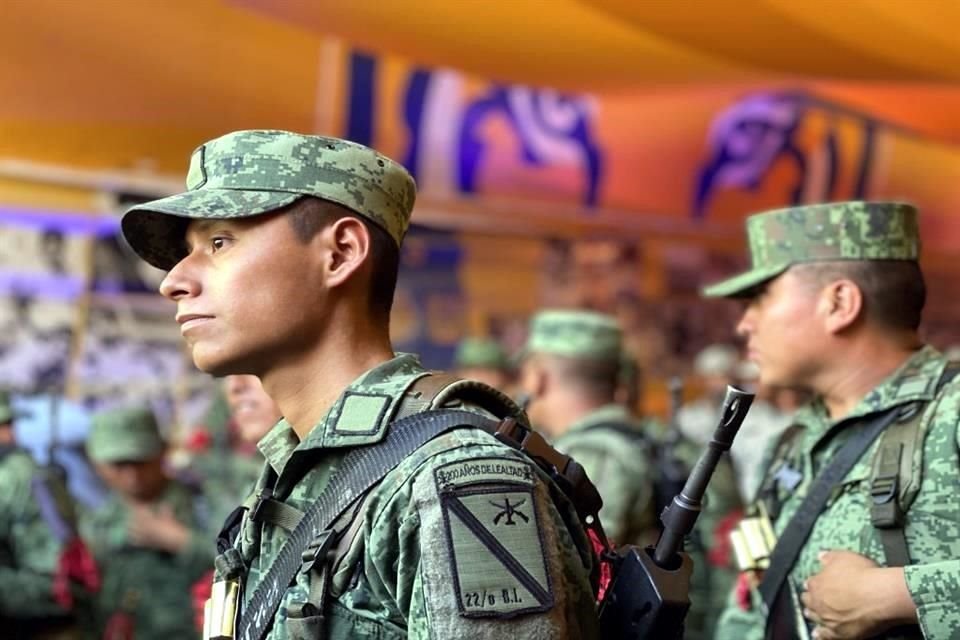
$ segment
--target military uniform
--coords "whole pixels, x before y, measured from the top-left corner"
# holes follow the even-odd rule
[[[625,407],[613,402],[596,408],[568,425],[553,443],[557,449],[577,459],[604,498],[600,518],[608,536],[619,544],[643,544],[647,542],[654,524],[653,504],[653,472],[649,435],[642,430],[643,425],[631,415]],[[524,355],[545,354],[573,359],[587,359],[619,364],[622,356],[622,333],[615,319],[595,312],[566,310],[546,310],[538,313],[531,320],[528,339],[523,351]]]
[[[600,492],[604,502],[600,517],[608,536],[619,544],[645,544],[649,542],[654,525],[654,516],[652,508],[653,472],[650,462],[651,451],[644,435],[644,425],[619,404],[610,404],[599,408],[570,425],[567,432],[553,443],[556,447],[579,462]],[[634,431],[636,435],[605,429],[605,425],[621,425]]]
[[[956,558],[960,557],[960,503],[957,499],[957,477],[960,466],[960,382],[943,379],[947,361],[931,347],[919,349],[891,375],[863,397],[850,413],[837,420],[831,418],[819,397],[798,412],[784,440],[773,450],[753,512],[762,504],[770,514],[774,535],[781,537],[817,477],[847,441],[856,436],[858,425],[888,410],[914,405],[923,409],[917,425],[923,437],[907,467],[918,484],[903,527],[910,563],[905,568],[906,582],[917,608],[923,635],[928,638],[956,638],[960,624],[956,604],[960,591]],[[792,208],[751,217],[747,222],[754,270],[707,290],[708,295],[736,296],[780,274],[794,264],[822,260],[917,260],[918,244],[916,213],[909,205],[850,203]],[[881,434],[834,489],[789,572],[788,583],[801,593],[805,581],[819,570],[818,553],[823,550],[846,549],[866,556],[882,565],[887,563],[880,530],[872,525],[871,514],[874,503],[875,457],[884,440]],[[765,620],[758,592],[732,596],[718,629],[717,638],[751,639],[764,637]],[[885,632],[884,638],[919,637],[921,632],[916,627]]]
[[[589,576],[594,564],[587,539],[569,503],[561,497],[551,498],[552,487],[534,462],[480,430],[459,429],[431,440],[407,457],[367,494],[351,522],[358,525],[346,531],[329,590],[322,584],[327,566],[321,561],[299,571],[292,586],[284,590],[278,611],[253,611],[250,601],[288,536],[282,519],[261,518],[258,501],[244,514],[236,539],[224,539],[231,548],[218,559],[218,579],[233,571],[227,560],[242,557],[243,610],[272,622],[267,638],[499,638],[510,635],[527,638],[592,638],[596,632],[596,614]],[[399,246],[409,223],[415,195],[414,181],[402,167],[371,149],[342,140],[274,131],[236,132],[205,144],[193,154],[186,193],[135,207],[122,219],[123,232],[138,255],[159,268],[172,269],[184,255],[182,218],[230,218],[270,213],[307,195],[337,203],[384,229]],[[269,502],[276,511],[304,510],[323,492],[347,454],[382,442],[410,387],[426,373],[414,357],[402,354],[367,371],[348,387],[302,441],[284,419],[260,442],[267,463],[258,485],[271,486]]]
[[[57,576],[63,574],[63,560],[73,536],[72,505],[63,503],[70,500],[64,486],[50,486],[56,479],[43,473],[28,453],[11,445],[0,445],[0,623],[5,638],[79,638],[75,616],[76,593],[61,592],[58,597]],[[14,417],[7,394],[1,393],[0,398],[0,425],[10,425]]]
[[[114,492],[103,506],[85,516],[81,522],[85,538],[89,541],[102,572],[102,586],[96,600],[96,627],[99,633],[112,637],[142,640],[179,638],[194,638],[199,635],[189,613],[191,606],[190,589],[194,582],[212,567],[214,546],[203,501],[189,487],[170,479],[162,492],[150,502],[149,509],[169,509],[177,520],[191,529],[190,542],[178,553],[145,546],[132,539],[129,532],[131,512],[127,499]],[[96,463],[145,460],[162,454],[164,447],[151,411],[121,409],[95,415],[88,444],[89,457]]]

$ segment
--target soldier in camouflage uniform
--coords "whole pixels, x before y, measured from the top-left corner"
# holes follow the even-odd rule
[[[615,402],[621,363],[621,329],[614,318],[595,312],[571,310],[547,310],[537,314],[531,320],[528,340],[524,349],[520,377],[521,390],[529,399],[528,411],[534,425],[550,437],[557,448],[580,462],[600,492],[604,503],[600,515],[607,535],[620,544],[644,544],[649,541],[653,525],[652,500],[653,479],[648,440],[640,425],[623,405]]]
[[[851,466],[839,482],[823,481],[825,506],[815,513],[809,536],[798,543],[796,561],[778,563],[788,571],[783,589],[764,592],[778,594],[767,617],[756,585],[761,573],[748,572],[722,618],[717,637],[749,640],[764,637],[767,621],[775,637],[804,637],[809,630],[818,639],[869,637],[951,639],[960,638],[960,580],[955,559],[960,557],[960,502],[956,498],[960,466],[960,382],[946,359],[917,336],[926,292],[918,261],[919,243],[916,209],[904,204],[851,202],[790,208],[752,216],[746,221],[753,266],[750,271],[705,290],[706,295],[744,299],[746,307],[737,329],[747,340],[749,357],[759,365],[762,384],[810,389],[815,399],[800,411],[771,454],[754,512],[763,507],[770,516],[774,536],[783,541],[804,528],[797,509],[805,501],[848,443],[864,442],[861,448],[849,447]],[[873,440],[862,435],[883,431]],[[768,566],[765,576],[778,573]]]
[[[593,563],[587,539],[567,501],[552,501],[546,476],[524,455],[477,429],[460,429],[428,441],[387,474],[357,506],[356,527],[336,531],[338,549],[335,567],[321,557],[300,567],[291,586],[276,584],[282,594],[278,609],[257,610],[254,597],[283,546],[291,519],[267,513],[303,513],[335,478],[344,456],[387,439],[392,418],[417,397],[410,389],[428,374],[414,356],[394,354],[387,329],[400,252],[415,198],[414,181],[400,165],[366,147],[338,139],[274,131],[248,131],[229,134],[200,146],[192,157],[185,193],[134,207],[123,217],[122,230],[134,250],[152,265],[169,270],[160,291],[178,304],[178,320],[197,367],[216,375],[243,373],[257,375],[285,416],[259,444],[267,462],[258,484],[260,491],[218,560],[218,577],[243,580],[240,609],[268,622],[268,638],[501,638],[594,638],[597,617],[589,576]]]
[[[204,495],[210,507],[211,523],[217,527],[217,532],[227,516],[253,489],[265,461],[256,445],[268,433],[281,417],[280,409],[264,390],[259,379],[249,375],[231,375],[223,380],[224,394],[229,412],[229,418],[226,429],[231,435],[230,447],[225,450],[219,447],[206,452],[195,461],[194,469],[202,479]]]
[[[166,476],[163,467],[165,445],[160,436],[154,414],[148,409],[115,409],[94,416],[87,446],[89,456],[112,493],[107,502],[82,520],[84,535],[91,545],[102,571],[103,583],[96,604],[98,637],[142,640],[198,637],[190,616],[190,587],[212,564],[214,547],[207,528],[205,508],[191,490]]]
[[[43,474],[27,452],[16,447],[13,436],[14,415],[8,394],[0,391],[0,634],[13,640],[29,639],[64,640],[79,638],[77,602],[69,584],[58,585],[64,575],[64,561],[73,537],[73,507],[64,485],[53,486],[55,477]]]
[[[466,338],[458,344],[453,363],[454,371],[459,377],[480,381],[509,394],[512,380],[510,363],[505,351],[497,341],[491,338]]]

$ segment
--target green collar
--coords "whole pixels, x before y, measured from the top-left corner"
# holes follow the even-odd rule
[[[327,413],[313,428],[301,443],[292,427],[284,418],[257,444],[259,449],[269,463],[279,475],[294,452],[361,446],[379,442],[385,435],[386,428],[410,384],[426,372],[415,355],[401,354],[365,372],[347,387]]]
[[[855,407],[851,413],[838,420],[831,420],[821,399],[817,398],[798,413],[796,421],[824,433],[839,423],[845,422],[910,402],[932,400],[936,393],[937,384],[948,361],[934,347],[924,346],[907,359],[898,369],[865,396]]]

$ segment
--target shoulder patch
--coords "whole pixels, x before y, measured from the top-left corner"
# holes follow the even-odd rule
[[[371,435],[377,432],[388,408],[392,399],[390,395],[346,391],[340,413],[333,427],[333,431],[338,434]]]
[[[533,492],[536,476],[531,463],[501,458],[479,458],[451,463],[437,468],[434,473],[442,511],[445,535],[460,615],[467,618],[482,617],[504,618],[552,609],[554,596],[547,566],[543,537]]]

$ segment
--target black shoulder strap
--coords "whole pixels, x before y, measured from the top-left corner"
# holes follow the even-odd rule
[[[904,410],[914,405],[903,405],[878,414],[854,433],[834,455],[830,463],[817,477],[798,509],[785,528],[771,555],[770,564],[759,587],[759,591],[770,615],[766,616],[768,632],[776,609],[775,605],[780,598],[788,576],[817,519],[825,506],[834,488],[851,470],[883,430],[903,415]]]
[[[301,566],[303,553],[320,532],[324,531],[358,498],[378,482],[407,456],[425,443],[443,433],[461,427],[479,428],[492,433],[497,430],[497,423],[477,414],[466,411],[443,410],[421,412],[393,422],[384,440],[374,445],[356,449],[348,454],[321,494],[305,513],[284,544],[244,610],[239,624],[237,636],[238,640],[262,640],[269,630],[283,595]]]

